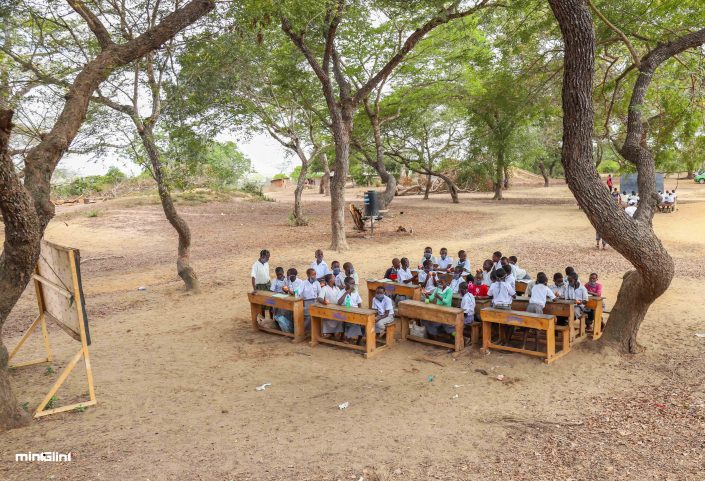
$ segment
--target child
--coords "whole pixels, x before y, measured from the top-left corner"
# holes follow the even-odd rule
[[[459,285],[464,282],[466,282],[462,275],[464,271],[462,266],[456,266],[454,271],[452,280],[451,280],[450,284],[453,294],[459,293]]]
[[[344,280],[344,289],[340,291],[340,296],[337,302],[338,305],[349,307],[362,307],[362,301],[359,295],[356,291],[356,283],[353,277],[348,276]],[[344,327],[345,338],[346,342],[356,342],[358,338],[362,336],[362,330],[360,325],[346,323]]]
[[[431,294],[435,288],[437,284],[437,278],[435,272],[431,271],[432,266],[432,262],[429,258],[423,262],[423,270],[418,273],[418,282],[422,287],[422,294],[426,295],[426,296]]]
[[[588,294],[593,296],[602,297],[602,285],[598,281],[598,277],[597,273],[591,273],[589,277],[589,281],[585,285]]]
[[[300,295],[303,287],[303,281],[297,278],[298,273],[295,268],[291,268],[287,270],[287,278],[285,283],[282,288],[283,292],[291,295],[298,296]]]
[[[331,274],[326,274],[324,278],[325,285],[322,288],[319,294],[318,302],[325,305],[332,304],[337,304],[340,297],[340,289],[335,284],[335,277]],[[336,340],[342,340],[343,330],[343,324],[340,322],[332,320],[323,320],[321,326],[323,337],[329,339],[335,336]]]
[[[437,261],[438,267],[439,270],[448,271],[452,269],[453,261],[452,257],[448,257],[448,252],[447,248],[443,247],[440,251],[440,257]]]
[[[386,326],[394,323],[394,308],[393,303],[390,297],[386,296],[384,286],[378,286],[376,290],[375,296],[372,302],[372,309],[376,309],[377,313],[375,318],[376,322],[375,326],[376,332],[380,338],[385,334]]]
[[[529,303],[527,307],[527,312],[539,314],[543,314],[543,310],[546,304],[547,299],[553,300],[557,297],[548,286],[548,278],[546,274],[542,272],[539,272],[535,283],[532,287]]]
[[[392,267],[388,268],[384,274],[384,278],[389,280],[398,281],[399,273],[400,268],[401,270],[401,260],[395,257],[392,261]]]
[[[306,272],[307,276],[307,281],[304,281],[301,289],[300,296],[304,301],[304,323],[306,331],[310,329],[311,316],[309,311],[310,305],[317,301],[320,296],[321,286],[317,278],[317,273],[315,268],[308,268]]]
[[[513,274],[513,272],[511,264],[505,264],[502,269],[504,270],[505,274],[505,282],[512,286],[513,289],[516,289],[516,280]]]
[[[283,267],[276,267],[275,272],[276,277],[271,284],[270,291],[277,293],[284,293],[283,289],[286,284],[287,280],[285,276]]]
[[[628,205],[625,209],[625,213],[630,217],[633,217],[637,209],[637,202],[634,200],[630,200],[629,202],[628,200]]]
[[[432,248],[430,247],[425,247],[423,256],[419,264],[419,268],[422,268],[426,260],[430,260],[432,264],[433,265],[437,264],[436,258],[432,254]]]
[[[512,285],[506,282],[506,273],[503,268],[496,270],[497,283],[496,281],[489,287],[488,294],[492,299],[492,307],[502,309],[511,309],[511,306],[513,297],[516,293]]]
[[[407,284],[411,284],[413,279],[413,275],[410,269],[410,263],[408,258],[404,257],[401,260],[401,267],[397,273],[398,277],[397,281],[403,283]]]
[[[334,277],[336,277],[340,274],[341,270],[340,266],[340,262],[336,260],[334,260],[331,264],[331,273],[332,273]]]
[[[355,293],[358,293],[357,285],[359,281],[358,274],[356,273],[352,263],[346,261],[343,265],[343,272],[340,272],[336,278],[336,284],[341,290],[345,288],[345,279],[348,277],[352,277],[354,280],[354,289]]]
[[[444,278],[438,278],[436,287],[427,299],[427,303],[434,303],[443,306],[451,307],[453,294],[452,290]],[[430,321],[423,321],[430,339],[433,339],[442,331],[449,334],[454,333],[454,329],[450,326]]]
[[[493,269],[494,263],[490,260],[485,260],[483,263],[483,267],[481,270],[477,270],[476,277],[480,278],[482,283],[483,284],[489,287],[492,283],[491,278],[491,273]]]
[[[575,319],[579,319],[584,313],[588,313],[588,321],[586,322],[586,326],[592,326],[592,315],[591,317],[592,310],[587,308],[585,304],[589,298],[587,290],[578,280],[578,275],[575,271],[568,275],[568,286],[565,291],[565,300],[575,300],[576,302],[574,307]]]
[[[303,287],[303,281],[297,278],[298,271],[294,268],[289,268],[287,271],[287,275],[281,288],[282,293],[293,295],[297,297],[301,294]],[[277,324],[282,331],[287,332],[293,332],[293,311],[277,308],[274,313]]]
[[[270,274],[268,261],[270,257],[270,252],[265,249],[260,251],[259,259],[253,264],[251,272],[251,279],[254,294],[257,290],[263,290],[270,291]]]
[[[458,253],[458,259],[456,263],[456,267],[459,266],[463,267],[464,271],[465,272],[470,273],[471,271],[471,266],[469,260],[467,260],[467,256],[466,251],[462,250],[461,249]]]
[[[501,269],[502,266],[501,261],[502,257],[503,257],[501,252],[499,251],[495,251],[492,256],[492,261],[493,265],[492,269],[494,270]]]
[[[595,236],[596,242],[596,247],[599,251],[600,247],[600,242],[602,242],[602,249],[605,250],[607,245],[606,241],[604,240],[599,232],[600,231],[596,231],[596,238]]]
[[[509,256],[508,261],[513,267],[513,273],[517,281],[518,280],[523,280],[532,278],[528,275],[527,271],[518,266],[517,261],[518,260],[516,256]]]
[[[568,287],[568,277],[570,274],[575,272],[575,269],[571,266],[569,266],[565,268],[565,275],[563,279],[564,279],[564,286]]]
[[[464,325],[472,325],[475,321],[475,309],[476,305],[475,298],[468,290],[468,284],[464,282],[459,285],[459,292],[461,295],[461,302],[460,307],[464,313]]]
[[[488,286],[484,284],[482,278],[479,276],[474,277],[470,275],[469,278],[470,284],[468,284],[468,292],[472,294],[475,297],[486,297],[488,294]]]
[[[565,284],[563,279],[563,275],[559,272],[556,272],[553,277],[553,283],[550,287],[556,297],[564,298],[565,293]]]
[[[330,272],[326,263],[323,259],[323,252],[320,248],[315,251],[315,260],[311,263],[310,267],[316,271],[316,277],[319,281],[323,280],[324,276]]]

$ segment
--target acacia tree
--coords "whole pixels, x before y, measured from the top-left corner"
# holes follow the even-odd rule
[[[327,106],[335,149],[334,173],[331,183],[331,209],[332,249],[339,250],[348,248],[345,232],[345,194],[344,190],[349,168],[349,158],[354,116],[361,103],[384,79],[388,77],[425,35],[437,27],[455,19],[466,17],[490,5],[489,0],[482,0],[466,9],[462,7],[463,1],[443,2],[439,1],[413,2],[379,2],[373,1],[349,3],[345,0],[315,2],[300,9],[294,18],[287,2],[283,2],[275,11],[267,13],[281,19],[281,28],[293,43],[303,54],[320,83]],[[361,41],[359,37],[345,38],[346,28],[345,19],[353,19],[357,22],[366,22],[370,31],[377,29],[380,25],[372,25],[372,18],[380,18],[398,25],[399,35],[406,37],[398,50],[363,82],[357,87],[350,79],[349,70],[361,67],[353,64],[354,60],[341,55],[340,43]],[[378,15],[384,6],[386,15]],[[419,26],[409,33],[412,24]]]
[[[84,121],[91,98],[100,84],[114,72],[159,48],[180,31],[195,22],[214,8],[214,2],[207,0],[194,0],[173,10],[152,27],[125,43],[116,43],[103,22],[91,9],[79,1],[71,0],[67,4],[90,33],[85,33],[81,27],[73,31],[85,39],[86,49],[97,42],[95,54],[81,68],[74,77],[62,108],[50,130],[43,135],[41,141],[26,153],[22,180],[16,172],[8,151],[12,127],[13,112],[3,107],[0,111],[0,206],[5,226],[5,239],[0,262],[0,329],[28,283],[39,256],[40,242],[46,227],[54,214],[54,207],[50,200],[50,179],[59,161],[72,142]],[[19,407],[11,389],[7,370],[8,356],[6,347],[0,341],[0,429],[8,429],[28,423],[28,415]]]
[[[659,199],[655,191],[655,161],[647,141],[643,112],[646,95],[657,69],[675,55],[702,45],[705,41],[705,29],[688,32],[657,45],[642,57],[630,47],[634,64],[630,68],[636,75],[630,97],[625,138],[619,152],[636,167],[641,201],[633,218],[625,214],[614,202],[598,176],[593,160],[592,147],[594,115],[593,100],[593,83],[596,41],[590,9],[584,0],[548,0],[560,27],[564,43],[564,72],[562,105],[564,114],[562,159],[569,187],[592,224],[615,249],[632,263],[636,270],[626,272],[603,338],[608,342],[617,344],[623,351],[633,353],[642,350],[637,342],[637,333],[650,305],[668,288],[674,274],[674,262],[653,231],[652,220]]]

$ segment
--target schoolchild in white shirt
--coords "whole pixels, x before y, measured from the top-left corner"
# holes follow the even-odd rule
[[[423,256],[419,263],[419,267],[422,268],[426,260],[430,260],[432,264],[432,265],[436,265],[437,263],[435,256],[433,256],[431,247],[425,247]]]
[[[468,285],[465,281],[459,285],[459,292],[461,295],[461,302],[460,307],[464,313],[464,324],[469,325],[475,322],[475,311],[476,303],[475,298],[468,290]]]
[[[321,289],[319,295],[318,302],[325,305],[332,304],[337,304],[340,297],[340,290],[335,284],[335,278],[332,273],[330,274],[326,274],[324,278],[325,285]],[[344,330],[343,323],[335,320],[323,320],[321,327],[322,333],[324,338],[331,338],[335,337],[338,340],[342,340],[343,332]]]
[[[491,260],[484,260],[482,269],[477,270],[476,274],[476,278],[482,279],[482,284],[483,284],[489,287],[492,284],[491,275],[494,265]]]
[[[432,271],[432,261],[428,258],[423,265],[423,270],[418,272],[418,282],[422,287],[422,294],[426,296],[430,295],[435,289],[437,284],[437,280],[435,272]]]
[[[564,298],[565,293],[565,289],[566,285],[563,278],[563,273],[558,272],[553,275],[553,285],[549,286],[552,291],[556,297]]]
[[[463,276],[464,271],[462,266],[456,266],[450,284],[450,286],[454,294],[459,293],[459,287],[461,283],[466,282]]]
[[[452,268],[453,264],[453,258],[448,256],[448,252],[447,248],[443,247],[440,251],[440,256],[437,260],[438,268],[440,270],[446,271]]]
[[[320,296],[321,286],[316,276],[316,269],[310,268],[306,270],[307,280],[303,282],[300,295],[303,299],[304,307],[304,321],[306,330],[310,329],[311,318],[309,309],[311,304],[315,303]]]
[[[465,250],[460,250],[458,253],[458,259],[455,264],[455,266],[459,266],[463,267],[464,271],[464,272],[469,273],[468,274],[472,272],[471,270],[471,266],[470,262],[467,258],[467,255]]]
[[[315,260],[311,263],[310,267],[316,271],[316,278],[321,282],[326,274],[330,273],[327,263],[323,259],[323,252],[320,248],[315,251]]]
[[[394,323],[394,305],[391,298],[385,294],[385,288],[382,286],[378,286],[376,290],[374,299],[372,301],[372,309],[376,309],[377,313],[375,318],[376,322],[375,327],[377,334],[381,337],[385,334],[386,328],[389,325]]]
[[[362,300],[359,295],[355,290],[355,280],[351,277],[346,277],[344,283],[344,289],[340,291],[340,296],[337,302],[338,305],[349,307],[362,307]],[[344,328],[345,338],[346,342],[357,342],[358,338],[362,336],[362,330],[360,325],[345,323]]]
[[[358,275],[355,271],[354,267],[351,262],[345,262],[343,265],[343,271],[338,274],[336,278],[336,284],[341,290],[345,290],[345,279],[348,277],[352,277],[355,282],[354,285],[354,289],[355,293],[358,293],[358,287],[359,279]]]
[[[495,273],[497,280],[490,287],[488,291],[488,296],[492,297],[492,306],[501,309],[511,309],[511,306],[513,298],[516,293],[514,289],[510,284],[506,282],[506,272],[502,269],[498,269]]]
[[[568,275],[568,285],[565,291],[565,299],[570,300],[575,300],[574,313],[577,320],[584,314],[592,310],[587,308],[586,304],[589,298],[589,295],[586,288],[579,280],[577,272],[573,272]]]
[[[553,300],[557,297],[548,286],[548,278],[546,274],[542,272],[538,272],[536,281],[532,287],[528,305],[527,308],[527,312],[542,314],[548,299]]]
[[[505,282],[506,282],[511,285],[513,289],[516,289],[516,280],[513,274],[512,266],[509,264],[503,265],[503,269],[505,273]]]

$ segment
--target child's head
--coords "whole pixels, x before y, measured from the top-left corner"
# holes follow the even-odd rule
[[[454,269],[454,276],[456,279],[460,277],[462,274],[464,270],[463,266],[456,266]]]
[[[260,251],[260,260],[264,261],[262,262],[266,262],[268,261],[270,257],[270,253],[268,250],[264,249]]]
[[[495,270],[495,274],[497,281],[501,282],[506,280],[507,275],[506,271],[502,268],[503,269],[497,269]]]
[[[290,280],[292,281],[296,280],[298,274],[297,269],[293,268],[289,268],[287,271],[287,275]]]
[[[351,262],[345,262],[343,265],[343,267],[344,271],[347,276],[351,276],[354,272],[354,270],[353,266]]]
[[[426,259],[430,259],[432,255],[432,248],[430,247],[425,247],[424,252],[424,258]]]
[[[396,258],[392,259],[392,265],[395,269],[399,269],[401,265],[401,262],[399,258]]]
[[[382,286],[378,286],[376,289],[375,293],[375,297],[379,300],[381,300],[384,298],[385,294],[385,288]]]
[[[509,263],[513,265],[516,265],[518,260],[517,257],[512,255],[513,256],[509,256],[508,259]]]
[[[496,263],[502,258],[502,253],[499,251],[495,251],[492,256],[492,260],[495,264]]]
[[[632,189],[631,195],[636,195],[636,192],[633,190]]]
[[[497,271],[492,271],[490,274],[490,281],[493,283],[497,281],[498,279],[497,275]]]
[[[461,295],[465,295],[467,293],[468,289],[468,284],[465,282],[461,282],[458,286],[458,290]]]
[[[482,285],[482,280],[483,280],[481,276],[477,276],[473,278],[472,279],[473,283],[478,286]]]
[[[329,273],[324,276],[324,280],[325,284],[331,287],[333,287],[335,284],[335,277],[334,275]]]
[[[444,276],[440,276],[438,277],[437,278],[437,286],[442,289],[443,289],[447,286],[448,286],[447,278]]]
[[[500,262],[502,266],[505,266],[509,264],[509,261],[507,257],[506,256],[502,256],[504,257],[501,257]]]
[[[440,249],[440,254],[441,258],[445,259],[446,257],[448,252],[447,248],[444,247]]]
[[[492,270],[493,264],[494,263],[490,260],[485,260],[483,263],[483,270],[488,272]]]
[[[275,272],[277,278],[280,279],[280,280],[284,278],[284,271],[283,267],[276,267]]]
[[[568,276],[572,273],[576,271],[575,270],[573,267],[569,266],[565,268],[565,275]]]
[[[589,277],[589,281],[590,283],[594,283],[598,281],[598,277],[597,273],[591,273]]]
[[[340,265],[339,261],[335,260],[331,263],[331,268],[332,270],[334,275],[338,275],[340,272]]]
[[[401,258],[401,266],[403,269],[407,269],[409,267],[410,263],[409,264],[409,259],[405,257]]]
[[[563,284],[563,274],[559,272],[558,272],[554,274],[553,279],[554,283],[557,285]]]
[[[353,277],[348,276],[348,277],[345,278],[344,283],[345,287],[347,290],[351,290],[354,289],[355,285],[355,281]]]
[[[430,259],[426,259],[423,263],[423,270],[427,272],[429,272],[432,268],[433,263],[432,262]]]
[[[308,268],[306,272],[307,277],[309,280],[310,281],[315,281],[316,279],[316,273],[315,269],[311,268]]]
[[[511,274],[512,273],[512,269],[510,264],[505,264],[507,265],[503,265],[503,270],[507,276]]]
[[[458,257],[460,261],[464,261],[466,260],[467,256],[466,252],[464,250],[460,250],[459,252],[458,250]]]
[[[542,284],[546,285],[548,283],[548,279],[547,275],[543,272],[539,272],[537,275],[536,279],[536,283],[538,284]]]
[[[572,272],[567,276],[568,280],[568,284],[572,287],[576,286],[578,283],[578,275],[576,272]]]
[[[315,252],[315,257],[316,261],[320,263],[323,259],[323,252],[321,249],[317,249]]]

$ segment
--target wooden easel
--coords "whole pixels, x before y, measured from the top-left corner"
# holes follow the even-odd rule
[[[53,361],[46,324],[47,320],[52,321],[74,339],[81,343],[81,347],[71,359],[49,391],[33,413],[34,418],[97,404],[95,394],[89,354],[90,337],[81,282],[79,250],[61,246],[42,240],[40,259],[33,275],[39,315],[24,334],[9,356],[10,361],[39,325],[41,329],[46,357],[9,365],[14,368]],[[45,408],[82,358],[85,366],[90,400],[50,409]]]

